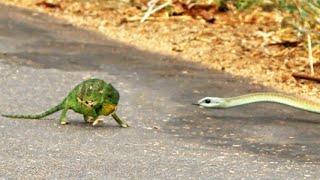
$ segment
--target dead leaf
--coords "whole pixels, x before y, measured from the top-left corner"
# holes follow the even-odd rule
[[[55,8],[59,9],[62,9],[62,7],[60,3],[58,1],[57,3],[51,2],[44,0],[45,1],[40,1],[35,4],[38,6],[42,6],[48,8],[57,9]]]

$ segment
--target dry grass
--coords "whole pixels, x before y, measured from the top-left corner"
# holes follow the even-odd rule
[[[173,10],[163,10],[153,14],[143,23],[139,21],[143,16],[147,7],[114,0],[104,1],[95,0],[87,1],[60,0],[52,1],[39,1],[35,3],[33,0],[0,0],[1,3],[10,4],[43,12],[65,19],[71,23],[84,28],[95,29],[114,39],[117,39],[145,50],[180,56],[188,60],[200,62],[211,68],[228,72],[236,76],[247,77],[251,79],[253,83],[258,83],[273,87],[278,90],[307,96],[320,97],[318,83],[311,81],[293,79],[292,72],[310,73],[307,46],[304,36],[300,36],[294,27],[284,27],[279,29],[285,19],[291,16],[274,11],[266,13],[259,8],[252,9],[250,13],[233,11],[223,12],[218,12],[215,6],[205,12],[201,10],[182,10],[182,16],[169,16]],[[319,59],[320,55],[319,49],[314,47],[312,53],[315,60]],[[314,66],[316,76],[320,74],[319,67],[316,62]],[[179,12],[179,4],[176,4],[174,11]],[[212,18],[211,14],[214,18],[214,22],[210,23],[208,19]]]

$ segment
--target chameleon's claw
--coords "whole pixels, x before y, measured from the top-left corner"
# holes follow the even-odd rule
[[[90,123],[94,123],[95,122],[93,117],[91,116],[90,115],[86,121],[86,122]]]
[[[122,128],[126,128],[130,126],[127,124],[122,124],[120,125]]]
[[[104,121],[104,119],[96,119],[93,123],[92,125],[95,126]]]
[[[65,125],[69,123],[68,121],[61,121],[61,125]]]
[[[113,113],[111,114],[114,119],[122,128],[126,128],[130,126],[125,122],[122,122],[119,117],[118,117],[116,113]]]

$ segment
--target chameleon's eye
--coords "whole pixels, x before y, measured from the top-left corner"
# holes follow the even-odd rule
[[[209,99],[205,99],[205,103],[207,104],[211,103],[211,100]]]

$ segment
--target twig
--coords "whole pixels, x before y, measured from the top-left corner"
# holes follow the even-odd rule
[[[162,20],[166,20],[171,19],[176,20],[174,19],[179,20],[191,20],[193,19],[189,16],[171,16],[170,18],[166,17],[148,17],[147,21],[148,20],[153,20],[151,21]],[[121,21],[130,22],[141,21],[142,17],[126,17],[128,18],[123,18],[123,20]]]
[[[298,78],[310,80],[316,81],[320,82],[320,76],[311,75],[305,74],[296,73],[292,73],[292,75],[294,78]]]
[[[151,14],[151,12],[153,8],[156,4],[158,0],[153,0],[149,1],[147,5],[148,5],[148,9],[144,16],[141,20],[140,22],[143,23]]]
[[[162,10],[160,9],[164,8],[172,3],[171,0],[170,0],[165,3],[161,5],[160,5],[154,9],[151,13],[152,14],[156,12],[157,11]]]
[[[307,36],[308,38],[308,46],[309,56],[309,60],[311,72],[311,76],[314,76],[314,72],[313,61],[312,48],[310,35],[309,32]]]
[[[156,4],[159,1],[157,0],[151,0],[150,2],[149,0],[148,6],[149,6],[148,10],[145,14],[143,18],[142,18],[140,22],[142,23],[152,14],[169,5],[172,3],[171,0],[169,0],[165,3],[158,6],[154,9],[153,9]]]

